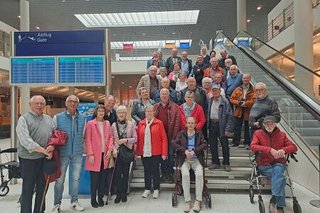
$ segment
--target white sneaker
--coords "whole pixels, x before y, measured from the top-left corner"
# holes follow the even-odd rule
[[[74,201],[76,202],[71,203],[70,207],[72,210],[80,212],[84,211],[84,207],[81,206],[78,201]]]
[[[60,204],[57,204],[53,207],[52,212],[53,213],[59,213],[60,211]]]
[[[150,190],[145,190],[142,195],[142,198],[147,198],[150,194]]]
[[[159,198],[159,190],[154,190],[153,195],[153,199],[155,199]]]

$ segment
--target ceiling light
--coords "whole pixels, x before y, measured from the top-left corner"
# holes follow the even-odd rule
[[[251,22],[251,20],[249,19],[247,19],[247,23]]]
[[[184,11],[172,11],[150,12],[142,12],[120,13],[109,13],[87,14],[74,14],[76,18],[77,18],[87,27],[120,27],[143,26],[153,26],[176,25],[182,25],[197,24],[199,14],[200,10],[186,10]]]
[[[155,41],[133,41],[115,42],[111,42],[111,49],[123,49],[123,44],[133,43],[133,49],[147,49],[154,48],[165,47],[166,43],[170,42],[168,41],[170,40],[159,40]],[[169,41],[175,43],[176,47],[180,47],[180,43],[184,43],[189,42],[191,47],[192,40],[190,39],[183,39],[179,40],[171,40]]]
[[[38,26],[36,26],[36,29],[39,30],[41,28]]]
[[[256,8],[258,11],[262,9],[262,6],[259,6]]]
[[[17,16],[20,20],[21,16],[20,15]]]

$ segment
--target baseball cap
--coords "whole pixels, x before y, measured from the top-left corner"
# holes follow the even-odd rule
[[[212,86],[212,90],[216,89],[220,89],[220,85],[218,84],[213,83]]]
[[[266,116],[263,121],[263,123],[270,122],[276,122],[277,121],[276,117],[269,115],[270,116]]]

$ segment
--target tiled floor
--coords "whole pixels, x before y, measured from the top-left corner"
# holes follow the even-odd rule
[[[178,205],[175,209],[171,205],[171,191],[161,191],[159,199],[155,200],[150,197],[145,199],[141,198],[142,191],[132,191],[128,197],[128,202],[126,203],[115,204],[111,201],[109,205],[98,209],[93,209],[90,205],[90,199],[87,197],[80,197],[80,203],[86,208],[86,212],[102,212],[129,213],[169,213],[182,212],[184,202],[182,197],[178,197]],[[257,202],[255,204],[251,204],[249,200],[248,194],[242,193],[237,193],[239,194],[224,192],[226,193],[218,193],[212,192],[213,209],[207,209],[203,204],[202,212],[233,213],[255,213],[259,212],[259,208]],[[15,185],[10,185],[10,191],[8,195],[4,197],[0,197],[0,213],[14,213],[19,212],[19,207],[17,207],[17,202],[21,189],[21,180]],[[314,207],[309,204],[309,201],[315,199],[319,199],[316,195],[296,184],[295,189],[296,195],[304,213],[316,213],[320,212],[320,209]],[[53,199],[53,184],[51,184],[46,198],[47,204],[47,212],[51,212]],[[69,209],[69,201],[66,194],[63,200],[62,207],[63,212],[74,212]],[[292,199],[287,199],[287,207],[285,210],[286,213],[292,212]],[[0,148],[3,149],[9,146],[9,140],[0,140]],[[264,194],[263,198],[265,202],[266,210],[267,210],[268,201],[270,197]],[[254,199],[257,200],[257,195]]]

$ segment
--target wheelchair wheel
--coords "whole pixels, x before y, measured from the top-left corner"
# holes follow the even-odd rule
[[[177,205],[177,194],[176,193],[172,193],[172,207],[176,207]]]
[[[4,186],[0,186],[0,196],[4,196],[7,195],[9,191],[9,187],[6,185]]]
[[[300,205],[296,199],[294,199],[293,202],[293,212],[296,213],[302,213],[302,210]]]
[[[261,213],[265,213],[265,207],[263,201],[264,200],[260,200],[258,201],[259,205],[259,212]]]
[[[250,185],[249,192],[250,201],[253,205],[254,203],[254,192],[252,187]]]

